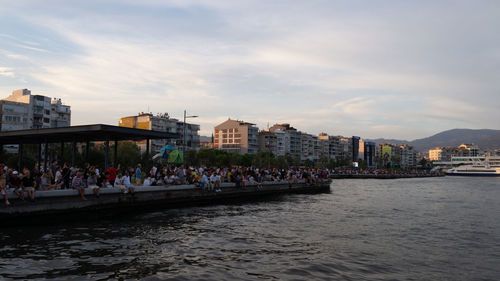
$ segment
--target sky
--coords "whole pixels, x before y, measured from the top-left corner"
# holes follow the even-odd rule
[[[72,125],[99,123],[117,125],[120,117],[135,115],[140,112],[167,113],[172,117],[182,119],[183,111],[199,117],[187,121],[201,125],[200,135],[210,136],[214,126],[230,118],[255,123],[261,130],[276,123],[289,123],[301,131],[313,134],[324,132],[330,135],[359,136],[366,138],[393,138],[411,140],[425,137],[453,128],[500,129],[500,1],[359,1],[355,0],[337,1],[258,1],[174,0],[46,1],[0,0],[0,98],[7,97],[14,89],[29,88],[33,93],[60,98],[72,108]]]

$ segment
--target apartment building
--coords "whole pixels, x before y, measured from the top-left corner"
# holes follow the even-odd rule
[[[183,139],[185,131],[186,138],[185,143],[186,145],[185,150],[195,150],[199,149],[200,142],[200,138],[199,134],[200,126],[197,124],[186,123],[170,117],[167,113],[155,114],[142,112],[135,116],[122,117],[119,121],[119,126],[133,128],[171,133],[175,133],[179,135],[180,139],[169,139],[151,140],[150,145],[150,151],[157,152],[167,144],[176,146],[180,149],[182,149],[184,143]],[[138,141],[137,144],[143,152],[146,150],[146,141]]]
[[[293,155],[302,157],[302,145],[301,132],[296,129],[292,127],[288,123],[285,123],[281,124],[276,124],[272,126],[269,130],[270,132],[281,131],[285,132],[288,134],[290,142],[289,143],[289,153]]]
[[[40,128],[65,127],[70,126],[71,120],[71,111],[70,106],[64,105],[60,99],[53,100],[49,97],[41,95],[32,95],[31,91],[27,89],[14,90],[11,95],[1,100],[2,108],[0,112],[1,131]]]
[[[243,121],[228,119],[228,120],[214,127],[214,147],[221,150],[242,154],[253,154],[257,153],[259,147],[258,140],[259,132],[258,134],[258,129],[254,124]]]

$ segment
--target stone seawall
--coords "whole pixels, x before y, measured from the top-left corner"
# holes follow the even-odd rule
[[[192,185],[160,186],[142,186],[136,187],[134,195],[122,193],[118,188],[101,188],[100,197],[98,198],[92,194],[92,190],[86,188],[87,201],[82,201],[76,190],[61,190],[37,191],[35,202],[19,200],[14,194],[10,193],[9,198],[11,205],[7,206],[0,201],[0,214],[3,222],[10,221],[18,224],[29,219],[35,219],[40,216],[52,218],[60,218],[65,215],[78,213],[83,215],[100,214],[110,214],[114,211],[122,212],[135,211],[142,209],[151,209],[174,208],[193,205],[218,203],[223,201],[257,199],[267,195],[289,193],[313,193],[329,191],[329,184],[308,185],[304,183],[292,184],[285,182],[265,182],[259,191],[256,185],[248,185],[244,188],[236,187],[230,183],[223,183],[220,192],[206,191]]]

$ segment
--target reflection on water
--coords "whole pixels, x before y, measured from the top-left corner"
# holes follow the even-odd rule
[[[233,280],[237,279],[324,280],[340,279],[345,280],[472,280],[497,279],[500,274],[500,180],[496,179],[438,178],[390,180],[338,180],[332,183],[332,193],[311,195],[287,195],[275,200],[241,204],[210,206],[145,213],[93,222],[84,221],[57,226],[1,229],[0,237],[0,277],[5,279],[106,280],[112,279],[179,280]]]

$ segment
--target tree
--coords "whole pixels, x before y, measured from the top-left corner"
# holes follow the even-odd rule
[[[122,141],[118,143],[117,151],[118,155],[117,161],[121,166],[122,168],[131,167],[135,167],[139,163],[145,163],[149,162],[149,159],[144,159],[145,155],[141,155],[139,147],[133,142],[129,141]],[[109,149],[114,152],[114,145]]]

